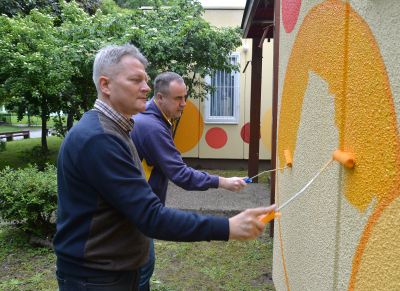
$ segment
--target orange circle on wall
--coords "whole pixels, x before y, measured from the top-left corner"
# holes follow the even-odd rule
[[[205,137],[207,144],[212,148],[217,149],[221,148],[226,145],[227,139],[227,134],[224,129],[217,127],[215,127],[208,130]]]
[[[180,153],[184,153],[190,150],[195,147],[198,143],[203,133],[204,128],[204,124],[203,119],[201,114],[195,105],[190,101],[186,101],[186,105],[183,113],[180,119],[179,124],[177,128],[174,140],[176,146]]]

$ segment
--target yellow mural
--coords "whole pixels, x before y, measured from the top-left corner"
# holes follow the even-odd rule
[[[400,283],[400,251],[398,239],[400,231],[400,140],[394,104],[387,72],[377,43],[368,25],[351,7],[349,3],[336,0],[329,0],[312,8],[303,20],[294,43],[286,71],[281,100],[281,108],[278,132],[278,152],[280,164],[284,164],[283,149],[288,149],[293,153],[296,149],[297,132],[301,118],[302,103],[308,83],[309,72],[315,73],[328,83],[330,93],[335,99],[335,121],[339,134],[339,144],[341,150],[354,153],[357,163],[354,169],[345,169],[343,191],[347,201],[361,212],[365,211],[368,206],[373,205],[374,210],[367,223],[354,256],[349,286],[349,290],[377,290],[376,287],[383,282],[399,287]],[[382,272],[381,267],[387,264],[389,256],[392,272]]]
[[[180,120],[174,139],[176,146],[181,153],[187,152],[197,145],[203,133],[204,125],[202,116],[197,108],[191,101],[187,101],[185,108]]]

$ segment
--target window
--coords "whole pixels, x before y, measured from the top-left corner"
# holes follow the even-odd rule
[[[206,78],[206,82],[216,88],[215,91],[209,94],[205,102],[205,123],[216,123],[237,124],[239,120],[239,92],[240,72],[234,72],[228,73],[225,71],[216,71],[213,75]],[[239,53],[233,53],[230,57],[230,62],[235,65],[239,63]]]

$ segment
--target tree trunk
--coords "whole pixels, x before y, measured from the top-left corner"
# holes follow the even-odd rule
[[[48,119],[46,112],[47,111],[46,109],[42,107],[41,113],[42,125],[42,129],[41,144],[43,152],[48,152],[47,135],[48,132],[47,127],[47,117]]]
[[[74,115],[72,109],[69,113],[68,111],[67,118],[67,132],[72,128],[74,119]]]

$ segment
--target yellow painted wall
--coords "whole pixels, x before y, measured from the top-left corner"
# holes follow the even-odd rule
[[[273,277],[277,290],[400,290],[400,78],[400,55],[398,51],[400,40],[397,30],[400,25],[400,2],[396,0],[379,1],[367,0],[347,1],[333,0],[321,1],[281,0],[279,87],[278,164],[282,166],[285,162],[283,152],[286,148],[293,154],[293,168],[277,174],[276,201],[281,204],[302,188],[330,159],[333,151],[339,149],[353,153],[356,160],[356,166],[350,170],[335,162],[331,163],[301,197],[283,209],[281,218],[275,221]]]
[[[242,46],[237,48],[236,52],[240,53],[240,85],[239,118],[238,124],[222,124],[204,123],[204,103],[197,100],[189,99],[190,103],[185,110],[181,122],[180,127],[176,135],[175,142],[184,157],[242,159],[248,159],[249,145],[242,139],[241,132],[244,126],[250,122],[250,100],[251,78],[251,65],[249,65],[245,73],[242,73],[247,61],[251,60],[252,43],[251,39],[242,39]],[[263,49],[263,74],[261,110],[261,121],[260,159],[270,159],[271,155],[271,125],[272,119],[271,115],[272,97],[272,63],[273,41],[269,42],[265,41]],[[203,17],[213,25],[219,27],[231,27],[240,26],[243,14],[243,9],[206,9]],[[226,141],[223,147],[215,148],[211,147],[206,137],[211,134],[216,134],[216,136],[226,136]],[[194,123],[190,116],[196,116],[199,123]]]

